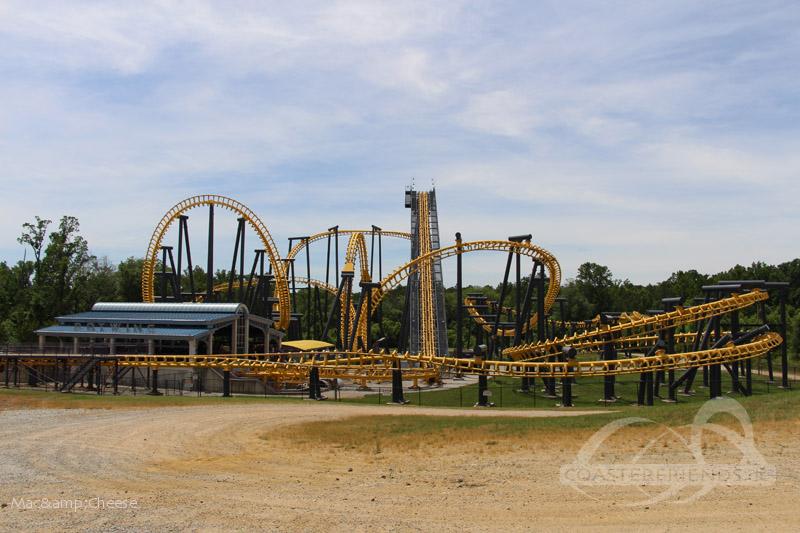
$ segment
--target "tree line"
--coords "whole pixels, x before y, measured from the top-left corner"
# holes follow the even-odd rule
[[[96,301],[141,301],[141,286],[142,258],[130,257],[116,264],[92,254],[87,242],[81,234],[78,218],[64,215],[57,223],[38,217],[24,224],[18,242],[26,246],[26,257],[12,265],[0,261],[0,342],[26,342],[34,340],[33,330],[55,323],[57,316],[89,310]],[[660,283],[642,285],[615,278],[608,267],[590,262],[580,265],[575,277],[564,281],[560,295],[567,299],[564,318],[554,311],[555,317],[570,320],[585,320],[605,311],[643,311],[661,307],[661,298],[679,296],[687,300],[702,294],[701,287],[725,279],[758,279],[789,282],[788,309],[788,338],[790,351],[796,354],[800,347],[800,258],[776,265],[756,261],[749,266],[737,265],[723,272],[707,275],[694,270],[676,272]],[[403,315],[404,289],[399,287],[386,297],[382,305],[382,332],[392,341],[399,334]],[[455,338],[456,292],[452,286],[444,292],[450,340]],[[480,292],[494,300],[499,299],[500,286],[466,286],[463,292]],[[194,266],[195,290],[200,293],[206,292],[206,274],[200,266]],[[768,322],[778,323],[778,307],[770,306]],[[215,283],[226,281],[229,272],[219,269],[214,276]],[[515,295],[513,286],[505,297],[505,305],[512,305]],[[298,313],[305,309],[303,292],[297,295]],[[182,276],[188,280],[188,270]]]

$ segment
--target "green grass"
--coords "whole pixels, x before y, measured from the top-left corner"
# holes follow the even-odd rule
[[[601,410],[609,413],[599,415],[545,418],[485,418],[421,417],[417,416],[395,417],[387,416],[379,424],[390,432],[425,431],[426,427],[450,428],[465,427],[484,428],[493,432],[520,431],[526,428],[562,428],[567,429],[596,428],[615,418],[627,416],[639,416],[670,425],[680,425],[690,423],[698,409],[708,398],[708,390],[699,386],[699,378],[695,385],[696,395],[691,397],[678,396],[678,404],[664,403],[657,398],[653,407],[640,407],[635,405],[638,376],[625,376],[617,378],[616,391],[621,400],[611,405],[596,401],[602,397],[603,380],[596,378],[580,378],[573,388],[575,410]],[[190,393],[184,396],[104,395],[77,392],[69,394],[26,389],[0,389],[0,409],[27,408],[97,408],[101,409],[152,408],[166,406],[224,405],[264,402],[302,401],[295,397],[283,397],[235,396],[231,398],[216,396],[199,397]],[[787,391],[765,384],[765,377],[753,375],[753,395],[749,397],[732,394],[747,410],[753,420],[780,420],[800,417],[800,391]],[[502,377],[489,380],[489,387],[497,409],[561,409],[555,406],[560,401],[543,397],[540,391],[542,384],[540,380],[536,381],[536,393],[518,393],[520,379]],[[477,384],[451,389],[436,389],[419,392],[405,390],[405,397],[414,405],[448,408],[471,407],[477,399]],[[358,399],[342,399],[343,403],[386,405],[390,398],[390,388],[385,386],[380,394],[374,393]],[[723,391],[730,390],[730,379],[724,375]],[[358,425],[360,416],[349,422]],[[366,418],[384,418],[382,414]],[[666,388],[662,386],[662,393],[666,396]]]
[[[446,447],[453,443],[484,449],[502,448],[514,439],[551,438],[560,435],[569,440],[573,431],[577,438],[583,438],[581,432],[592,431],[619,417],[636,416],[673,427],[690,423],[707,396],[707,390],[697,387],[697,395],[672,404],[657,401],[653,407],[640,407],[631,403],[635,398],[635,386],[631,389],[632,380],[620,380],[617,391],[624,399],[607,407],[596,402],[602,392],[602,380],[583,378],[575,387],[577,408],[607,411],[597,415],[529,418],[521,417],[466,417],[414,415],[411,408],[406,416],[383,414],[356,416],[342,420],[310,422],[287,427],[261,436],[268,441],[288,442],[311,449],[351,450],[359,453],[378,454],[385,450],[422,451],[429,447]],[[216,396],[118,396],[81,393],[66,394],[25,389],[0,389],[0,409],[48,408],[121,409],[153,408],[173,406],[231,405],[301,401],[290,397],[235,396],[229,399]],[[796,421],[800,416],[800,390],[783,391],[770,385],[768,392],[762,377],[754,378],[754,394],[749,397],[734,396],[745,408],[756,423],[783,420]],[[427,406],[457,407],[460,400],[467,406],[477,397],[477,386],[471,385],[462,388],[461,393],[456,389],[411,393],[406,396]],[[503,378],[490,381],[494,400],[499,402],[502,387],[503,408],[532,407],[534,397],[512,391],[519,386],[518,380]],[[349,402],[358,404],[377,404],[378,394]],[[537,407],[554,408],[555,401],[537,396]],[[734,422],[723,415],[714,422]],[[389,399],[381,394],[382,406]]]
[[[278,429],[260,436],[264,440],[309,447],[313,449],[338,449],[380,454],[382,450],[423,450],[431,447],[442,448],[455,443],[465,444],[472,441],[479,445],[494,445],[509,438],[526,436],[547,426],[539,422],[552,419],[536,419],[493,417],[454,417],[411,415],[404,416],[382,415],[362,415],[334,421],[313,421]],[[576,417],[583,420],[589,417]]]
[[[597,401],[603,397],[603,381],[598,378],[579,378],[577,383],[573,385],[573,410],[601,410],[614,411],[614,414],[585,417],[567,417],[535,419],[532,423],[556,427],[598,427],[610,419],[622,416],[642,416],[659,422],[678,425],[689,423],[698,409],[708,398],[708,389],[701,387],[701,375],[694,383],[695,396],[678,396],[678,403],[666,403],[656,398],[652,407],[641,407],[636,404],[638,376],[618,376],[615,390],[619,400],[614,403],[605,403]],[[728,395],[741,403],[756,420],[791,418],[800,416],[800,392],[780,390],[773,384],[767,385],[764,377],[753,375],[753,396],[746,397],[736,394]],[[561,399],[544,398],[541,391],[542,381],[536,380],[536,393],[519,393],[520,379],[501,377],[489,380],[489,388],[492,392],[491,400],[495,403],[495,409],[527,409],[531,408],[564,409],[557,406]],[[418,391],[405,391],[405,398],[413,405],[453,408],[474,406],[478,398],[478,389],[476,383],[459,388]],[[370,394],[362,398],[341,400],[361,404],[384,404],[391,399],[391,388],[385,387],[379,393]],[[723,392],[731,389],[730,378],[723,376]],[[667,397],[666,386],[661,386],[662,396]]]
[[[400,451],[424,450],[429,447],[445,447],[457,443],[475,447],[476,451],[497,446],[501,448],[516,438],[540,438],[551,439],[559,435],[569,440],[572,432],[591,432],[618,418],[633,416],[644,418],[658,424],[674,427],[690,424],[699,408],[706,399],[706,395],[700,393],[696,397],[673,404],[658,402],[652,407],[640,407],[623,401],[606,408],[586,399],[585,406],[608,411],[596,415],[528,418],[524,417],[467,417],[414,415],[410,408],[408,416],[380,415],[367,415],[332,421],[315,421],[289,427],[263,436],[265,440],[289,441],[313,449],[327,448],[377,454],[389,449]],[[796,421],[800,416],[800,391],[786,391],[770,387],[770,393],[766,394],[766,384],[761,391],[754,380],[754,395],[749,397],[732,396],[744,406],[753,422]],[[436,404],[450,406],[458,394],[457,390],[420,393],[425,405]],[[584,380],[579,389],[595,398],[602,386]],[[713,422],[729,425],[738,431],[738,422],[728,414],[714,416]],[[376,402],[370,397],[354,403]],[[476,393],[476,387],[470,386],[463,389]],[[521,405],[525,400],[518,399],[516,405]],[[643,426],[657,428],[649,423]],[[513,380],[504,385],[514,385]],[[410,396],[417,399],[417,392]]]
[[[316,421],[290,426],[262,436],[265,440],[304,446],[312,450],[326,449],[378,454],[390,450],[402,452],[446,447],[456,444],[475,448],[476,452],[487,449],[504,449],[511,442],[531,442],[543,439],[555,445],[557,436],[562,439],[585,438],[585,433],[593,431],[618,418],[635,416],[648,419],[655,423],[676,427],[691,423],[701,402],[695,401],[675,404],[658,404],[651,407],[642,407],[618,404],[607,412],[596,415],[528,418],[522,417],[468,417],[414,415],[412,409],[407,416],[383,415],[362,415],[334,421]],[[738,399],[756,423],[777,420],[797,420],[800,416],[800,391],[779,391]],[[714,416],[713,422],[729,425],[738,432],[739,423],[727,414]],[[657,431],[657,426],[647,423],[640,427]],[[636,431],[633,427],[624,431]]]
[[[110,394],[98,395],[94,393],[84,392],[61,393],[30,389],[11,389],[0,389],[0,409],[53,408],[73,409],[77,408],[92,409],[154,408],[172,406],[221,405],[252,403],[268,401],[273,402],[298,401],[296,397],[280,397],[234,396],[230,398],[223,398],[219,396],[206,396],[198,397],[194,394],[189,393],[183,396],[151,396],[144,394],[115,396]]]

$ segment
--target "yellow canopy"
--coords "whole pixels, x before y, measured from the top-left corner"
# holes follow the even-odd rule
[[[286,341],[282,342],[282,346],[285,347],[293,348],[300,351],[316,351],[333,348],[333,344],[327,342],[315,340],[297,340],[293,341]]]

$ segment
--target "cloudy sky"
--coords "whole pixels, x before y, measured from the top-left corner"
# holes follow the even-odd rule
[[[617,277],[646,282],[661,280],[674,270],[693,268],[711,272],[755,260],[779,262],[797,257],[800,232],[800,5],[796,2],[612,2],[240,2],[170,1],[108,2],[0,0],[0,260],[17,261],[24,251],[16,241],[22,223],[37,214],[55,220],[63,214],[77,215],[94,254],[116,259],[143,254],[155,223],[172,204],[196,193],[232,195],[258,212],[284,251],[287,237],[315,232],[333,225],[406,229],[410,220],[402,202],[404,187],[436,188],[444,244],[459,230],[469,240],[528,233],[558,257],[568,277],[587,259],[608,265]],[[505,261],[498,257],[473,262],[467,281],[496,283]],[[389,263],[407,253],[405,246],[396,245]]]

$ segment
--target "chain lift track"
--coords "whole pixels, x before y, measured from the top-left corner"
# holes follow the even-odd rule
[[[420,321],[421,341],[421,353],[430,354],[437,354],[436,313],[434,305],[433,282],[433,258],[420,261],[418,269],[420,281],[419,286]],[[418,194],[418,213],[419,219],[418,223],[419,253],[422,257],[431,253],[430,225],[428,201],[428,194],[423,192]]]
[[[409,350],[414,353],[432,353],[447,355],[449,348],[445,300],[441,261],[434,257],[424,263],[408,278],[407,309],[407,329]],[[435,190],[427,192],[416,191],[411,188],[406,190],[406,199],[405,206],[411,210],[411,228],[412,232],[411,253],[411,260],[440,248],[439,226]]]

